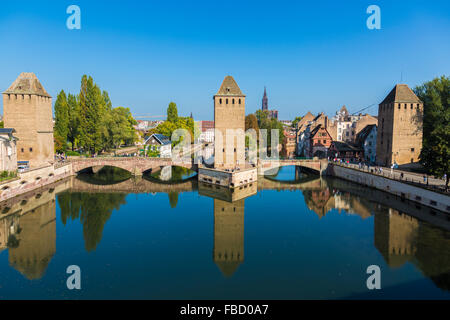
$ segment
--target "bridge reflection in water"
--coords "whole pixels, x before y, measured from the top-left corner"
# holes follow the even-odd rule
[[[103,230],[113,211],[127,205],[126,198],[128,193],[177,193],[198,191],[199,195],[212,198],[214,203],[214,242],[212,255],[214,261],[226,277],[232,277],[244,262],[244,221],[246,200],[263,190],[301,190],[308,209],[322,219],[331,211],[357,215],[364,219],[374,216],[374,245],[389,266],[395,268],[411,263],[440,288],[450,291],[450,221],[445,214],[425,209],[377,190],[370,189],[338,179],[326,179],[315,176],[307,176],[297,181],[284,182],[261,178],[257,183],[233,191],[219,187],[198,183],[194,180],[188,180],[175,184],[162,184],[142,178],[134,178],[110,185],[94,185],[77,178],[72,178],[50,187],[4,202],[0,204],[0,250],[8,251],[10,267],[16,269],[28,279],[41,279],[56,252],[56,225],[55,221],[56,197],[61,211],[61,221],[63,225],[69,220],[79,220],[83,227],[85,250],[94,251],[102,239]]]

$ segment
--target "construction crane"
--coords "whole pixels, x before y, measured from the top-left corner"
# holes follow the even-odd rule
[[[375,104],[372,104],[361,109],[355,112],[351,113],[351,115],[355,115],[360,113],[365,110],[377,105],[377,103],[373,103]]]
[[[134,119],[145,119],[160,118],[164,118],[167,116],[165,115],[160,115],[144,114],[137,114],[133,115]]]

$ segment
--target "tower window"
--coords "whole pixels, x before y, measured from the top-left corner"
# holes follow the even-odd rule
[[[401,106],[399,103],[398,108],[400,111]]]
[[[241,99],[239,99],[239,104],[241,104]]]
[[[405,103],[404,108],[406,111],[407,108],[407,104]]]
[[[412,111],[413,108],[413,104],[412,103],[410,107]]]
[[[411,148],[411,152],[414,152],[415,150],[415,148]]]
[[[21,148],[21,152],[24,152],[24,148]]]
[[[232,99],[232,104],[235,104],[235,99]]]
[[[226,104],[228,104],[228,99],[226,99]]]
[[[32,152],[33,150],[32,146],[31,148],[30,146],[29,151]]]
[[[219,99],[219,104],[222,104],[222,99]]]

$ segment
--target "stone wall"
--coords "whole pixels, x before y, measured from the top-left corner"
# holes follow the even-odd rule
[[[329,163],[327,172],[329,175],[351,181],[396,195],[402,199],[413,201],[432,208],[445,212],[450,213],[450,196],[425,189],[398,181],[366,172],[361,171],[336,165]]]
[[[41,187],[48,185],[72,175],[72,163],[67,164],[56,168],[52,165],[36,168],[19,174],[17,178],[5,181],[0,184],[0,202],[17,196]]]
[[[17,143],[17,157],[19,161],[29,161],[31,167],[36,167],[48,164],[54,162],[54,149],[52,111],[52,99],[48,97],[31,94],[3,94],[4,116],[4,124],[6,128],[14,128],[16,131],[15,136],[19,139]]]
[[[221,186],[234,188],[242,186],[247,184],[252,183],[257,181],[257,169],[255,168],[232,172],[225,171],[221,170],[210,169],[204,168],[200,168],[198,175],[198,181]]]

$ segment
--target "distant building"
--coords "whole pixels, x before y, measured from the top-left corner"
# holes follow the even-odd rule
[[[356,139],[356,143],[363,151],[363,157],[365,161],[372,163],[376,163],[376,149],[377,129],[377,125],[371,124],[363,128],[357,135]]]
[[[278,120],[278,110],[269,110],[268,107],[268,99],[266,89],[266,87],[264,87],[264,92],[262,100],[262,105],[261,110],[263,111],[267,111],[268,113],[268,117],[271,118]]]
[[[291,127],[292,125],[292,120],[279,120],[283,125],[283,126],[287,127]]]
[[[262,100],[262,110],[264,111],[268,111],[268,99],[266,89],[266,87],[264,87],[264,92]]]
[[[17,169],[17,138],[13,135],[16,131],[12,128],[0,128],[0,171],[4,171],[15,172]]]
[[[3,94],[4,122],[4,127],[9,128],[14,128],[18,139],[17,144],[17,157],[19,161],[29,161],[30,167],[36,167],[50,164],[54,162],[54,149],[53,128],[52,105],[52,98],[45,90],[34,73],[21,73],[13,83]]]
[[[278,110],[269,110],[268,117],[274,119],[278,120]]]
[[[163,158],[171,158],[172,154],[171,146],[171,142],[169,138],[167,136],[160,134],[153,134],[150,136],[145,138],[145,142],[144,144],[149,146],[153,149],[151,150],[159,151],[160,157]]]
[[[330,146],[328,152],[328,157],[333,158],[341,159],[345,161],[353,162],[357,162],[363,160],[363,149],[353,143],[349,143],[340,141],[333,141]]]
[[[305,146],[305,156],[309,157],[313,157],[326,158],[328,153],[328,149],[332,143],[332,139],[325,126],[320,124],[310,131],[311,126],[308,126],[306,134],[306,138],[308,139],[308,143]]]
[[[423,104],[410,88],[405,84],[397,84],[379,105],[378,114],[377,155],[377,163],[385,166],[389,166],[395,162],[399,165],[418,162],[422,146],[422,128]]]
[[[301,120],[297,123],[296,138],[296,154],[299,156],[308,156],[309,142],[310,142],[309,138],[310,130],[311,132],[311,127],[315,128],[314,122],[315,116],[310,112],[309,112],[303,116]]]
[[[214,121],[198,121],[198,125],[200,132],[200,134],[198,138],[198,141],[204,143],[209,143],[214,142]]]
[[[295,155],[296,145],[296,132],[292,130],[284,130],[284,138],[282,144],[282,155],[285,157],[290,158],[294,156]]]
[[[332,119],[328,129],[334,140],[348,142],[355,142],[357,134],[365,127],[370,124],[374,124],[377,125],[378,121],[376,117],[366,114],[350,115],[347,109],[344,105],[336,114]]]

